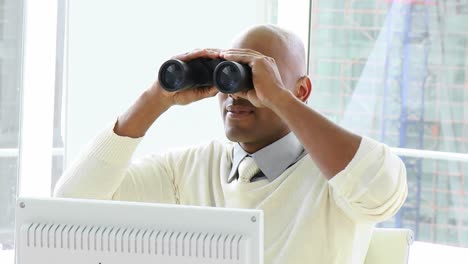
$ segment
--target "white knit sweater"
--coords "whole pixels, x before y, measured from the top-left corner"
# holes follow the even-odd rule
[[[407,195],[406,171],[403,163],[398,157],[390,152],[389,147],[364,137],[358,151],[348,166],[328,182],[308,155],[289,168],[280,176],[272,182],[262,181],[240,184],[235,181],[228,184],[227,179],[231,166],[232,156],[232,143],[225,143],[214,141],[208,144],[168,153],[164,155],[155,155],[131,162],[132,155],[141,139],[132,139],[115,135],[111,129],[107,129],[98,135],[67,170],[60,180],[55,191],[55,196],[100,199],[109,199],[237,208],[253,208],[263,210],[265,219],[265,264],[302,263],[312,263],[325,264],[363,263],[374,224],[393,216],[402,205]]]

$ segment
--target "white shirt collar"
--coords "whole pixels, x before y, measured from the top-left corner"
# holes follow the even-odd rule
[[[278,177],[290,166],[296,162],[306,154],[305,150],[300,142],[294,134],[291,131],[289,134],[252,154],[247,153],[240,145],[239,143],[235,143],[233,149],[233,156],[232,167],[227,181],[230,182],[237,176],[237,169],[240,163],[245,157],[249,155],[253,158],[257,165],[270,182]]]

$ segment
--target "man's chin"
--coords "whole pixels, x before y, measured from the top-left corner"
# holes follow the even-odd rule
[[[236,131],[233,129],[226,129],[225,134],[228,139],[233,142],[248,142],[252,141],[252,134],[244,131]]]

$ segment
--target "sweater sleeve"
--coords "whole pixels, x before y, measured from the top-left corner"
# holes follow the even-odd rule
[[[60,179],[54,191],[54,196],[59,197],[97,199],[106,199],[168,203],[177,203],[176,186],[174,182],[173,164],[168,156],[154,155],[132,162],[131,159],[135,150],[142,138],[137,139],[119,136],[114,133],[112,128],[108,128],[97,135],[91,143],[83,150],[79,156],[66,170]]]
[[[390,150],[388,146],[377,142],[367,137],[363,137],[359,148],[354,157],[345,169],[329,180],[330,192],[332,197],[335,202],[349,217],[358,221],[365,221],[378,222],[386,220],[396,214],[403,204],[407,196],[408,191],[407,186],[406,168],[401,159]]]

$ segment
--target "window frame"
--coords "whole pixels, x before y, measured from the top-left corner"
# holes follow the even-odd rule
[[[64,148],[53,148],[54,122],[54,112],[56,105],[55,93],[58,88],[63,90],[64,66],[64,53],[65,27],[60,27],[60,24],[66,16],[68,1],[54,0],[47,0],[47,4],[29,0],[24,5],[24,36],[23,45],[24,53],[22,69],[22,79],[20,121],[20,139],[17,154],[19,158],[18,189],[17,196],[29,196],[50,197],[52,192],[52,157],[64,155]],[[42,96],[41,107],[34,107],[34,101]],[[41,68],[41,77],[34,73],[34,69]],[[35,87],[41,87],[40,91]]]

